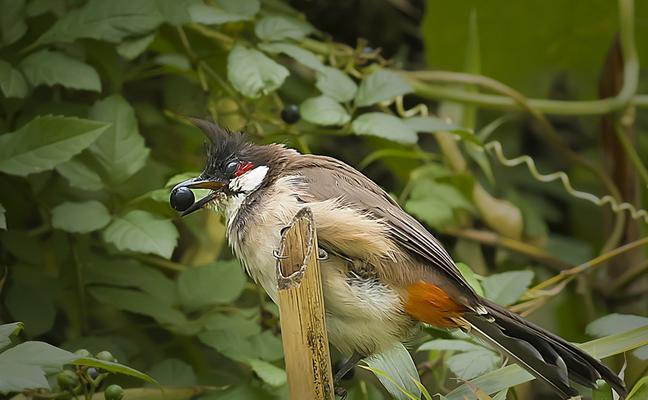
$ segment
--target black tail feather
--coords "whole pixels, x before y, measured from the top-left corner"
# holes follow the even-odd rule
[[[570,380],[589,387],[595,387],[597,379],[604,379],[623,400],[626,396],[626,389],[623,381],[607,367],[582,350],[561,338],[527,321],[502,307],[490,302],[485,301],[484,305],[489,315],[471,314],[465,314],[464,318],[472,325],[472,333],[493,345],[505,354],[509,356],[534,376],[553,387],[563,398],[567,398],[578,395],[577,391],[569,385]]]

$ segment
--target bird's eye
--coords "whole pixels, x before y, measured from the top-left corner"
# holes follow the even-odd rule
[[[230,177],[234,176],[238,168],[239,164],[238,160],[234,160],[227,163],[224,171],[226,176]]]

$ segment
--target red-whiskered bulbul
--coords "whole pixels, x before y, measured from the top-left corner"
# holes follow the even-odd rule
[[[191,119],[209,138],[207,164],[200,176],[178,184],[172,191],[171,203],[185,215],[207,206],[224,215],[229,243],[249,274],[261,285],[273,300],[278,301],[274,252],[279,246],[282,231],[303,206],[312,209],[320,248],[327,254],[321,265],[329,341],[343,353],[353,356],[335,378],[342,376],[360,359],[385,350],[395,343],[407,341],[416,331],[421,322],[443,328],[459,328],[485,341],[554,389],[563,399],[579,394],[570,384],[570,380],[589,387],[595,387],[597,379],[605,379],[623,399],[626,394],[624,382],[605,366],[579,348],[477,294],[465,280],[440,242],[375,183],[352,167],[334,158],[303,154],[278,144],[258,145],[247,142],[243,134],[227,131],[210,122]],[[195,202],[185,202],[186,188],[210,189],[209,194]]]

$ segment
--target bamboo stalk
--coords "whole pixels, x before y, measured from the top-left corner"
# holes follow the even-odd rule
[[[332,372],[326,327],[321,277],[318,256],[317,240],[312,213],[309,208],[303,208],[295,216],[290,226],[282,235],[277,266],[277,274],[279,294],[280,319],[285,360],[290,396],[294,400],[310,399],[317,400],[333,400],[334,396]]]

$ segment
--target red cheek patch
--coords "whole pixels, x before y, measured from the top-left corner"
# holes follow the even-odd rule
[[[253,168],[253,164],[249,162],[240,162],[236,170],[235,175],[238,177],[244,174]]]

